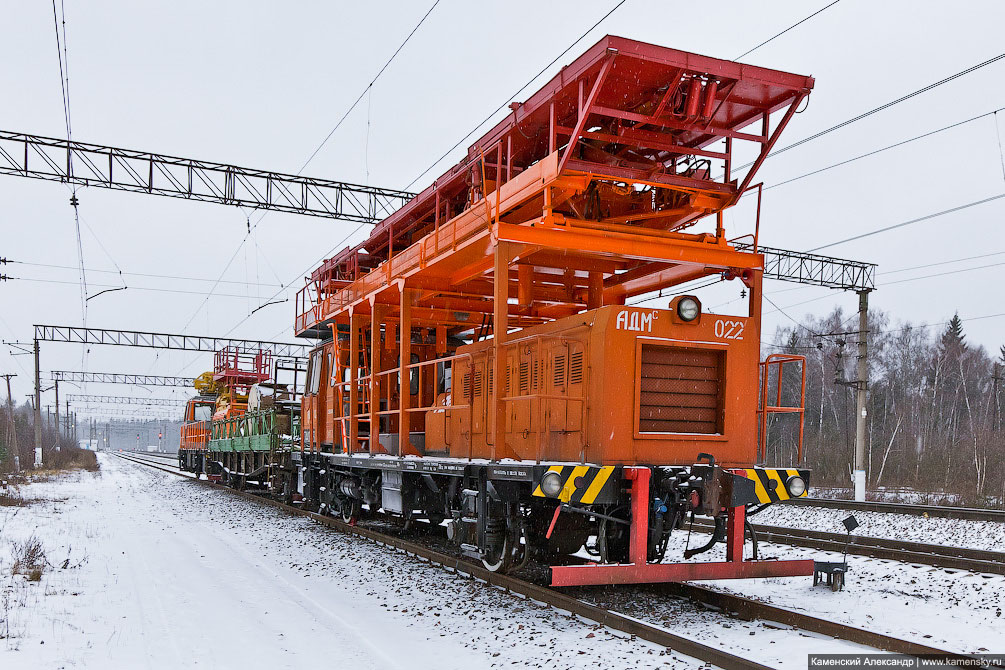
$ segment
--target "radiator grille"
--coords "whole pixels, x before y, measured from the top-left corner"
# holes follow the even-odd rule
[[[707,350],[681,348],[650,344],[642,344],[639,410],[639,432],[659,432],[713,434],[722,433],[722,373],[724,352]]]

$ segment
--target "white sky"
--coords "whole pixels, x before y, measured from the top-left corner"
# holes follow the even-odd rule
[[[429,7],[431,1],[351,3],[180,0],[152,3],[65,0],[73,132],[75,140],[295,173]],[[303,174],[401,189],[614,5],[616,0],[482,3],[443,0],[371,91]],[[119,281],[102,270],[200,277],[210,282],[126,276],[127,289],[89,301],[88,326],[215,335],[229,332],[282,283],[300,289],[303,273],[324,251],[339,246],[355,224],[270,212],[238,254],[213,298],[204,296],[246,234],[245,214],[237,208],[97,189],[80,190],[84,258],[92,294]],[[1001,2],[841,2],[746,57],[744,61],[816,77],[808,109],[794,119],[780,141],[783,146],[999,54],[1005,7]],[[994,117],[987,118],[764,193],[761,242],[800,251],[1005,192]],[[1005,268],[1004,199],[826,250],[827,254],[877,262],[880,272],[986,254],[1000,255],[878,277],[881,282],[986,265],[1001,265],[879,288],[871,304],[917,323],[942,322],[959,310],[970,340],[995,350],[1005,341],[1004,318],[967,319],[1005,311],[995,280]],[[0,338],[30,341],[33,324],[81,324],[73,218],[66,187],[56,183],[0,176],[0,257],[66,266],[65,270],[13,264],[0,267],[2,274],[67,283],[0,282]],[[663,0],[629,0],[519,99],[605,34],[614,34],[717,57],[733,58],[828,3],[720,1],[713,9]],[[759,175],[767,185],[1005,106],[1005,60],[767,161]],[[0,29],[5,65],[0,70],[0,128],[57,137],[65,134],[51,4],[7,3]],[[212,366],[211,355],[94,346],[86,359],[87,370],[193,376]],[[855,295],[770,282],[767,295],[796,319],[840,306],[854,311]],[[233,334],[244,338],[292,340],[292,301],[256,312]],[[42,344],[42,370],[80,370],[83,363],[79,346]],[[31,358],[0,347],[0,372],[14,372],[17,399],[30,392]],[[91,385],[88,394],[186,396],[189,391]],[[738,297],[736,282],[701,295],[707,307]],[[765,303],[764,339],[790,320]],[[414,186],[423,188],[460,157],[467,143]],[[729,223],[744,233],[752,220],[748,209],[736,208]],[[194,293],[144,291],[142,287]]]

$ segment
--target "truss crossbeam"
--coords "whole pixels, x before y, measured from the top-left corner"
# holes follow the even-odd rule
[[[154,375],[146,375],[111,373],[70,371],[52,371],[49,378],[53,381],[60,381],[82,383],[106,383],[147,386],[184,387],[191,388],[194,384],[194,378]]]
[[[270,350],[276,358],[305,358],[308,350],[306,345],[278,342],[260,341],[188,335],[65,326],[35,325],[35,339],[39,341],[125,346],[207,352],[215,352],[228,347],[246,350]]]
[[[68,401],[72,403],[104,404],[117,405],[165,406],[176,407],[183,404],[187,401],[182,398],[177,399],[159,398],[146,398],[123,396],[91,395],[68,395]]]
[[[177,157],[0,130],[0,173],[73,184],[160,195],[178,198],[366,223],[375,223],[401,207],[413,197],[412,193],[396,190],[240,167],[232,165]]]
[[[782,249],[759,246],[756,251],[764,255],[764,277],[784,281],[830,288],[859,291],[871,291],[875,289],[876,264],[850,260]],[[737,250],[751,250],[751,245],[736,245]]]

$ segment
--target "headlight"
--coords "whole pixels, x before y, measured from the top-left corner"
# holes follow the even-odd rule
[[[557,497],[563,488],[563,484],[561,476],[555,472],[548,472],[542,477],[541,484],[542,492],[549,497]]]
[[[678,301],[677,306],[677,313],[679,318],[686,322],[694,321],[700,314],[700,303],[696,298],[689,296],[685,296]]]
[[[804,479],[799,476],[791,476],[786,481],[786,487],[791,497],[801,497],[806,491],[806,484]]]

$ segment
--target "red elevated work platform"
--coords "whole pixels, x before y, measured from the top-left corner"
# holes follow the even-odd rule
[[[256,349],[246,349],[239,347],[227,347],[216,352],[214,356],[214,368],[213,379],[223,385],[233,394],[239,397],[246,397],[252,385],[269,380],[271,376],[272,362],[272,351]]]

